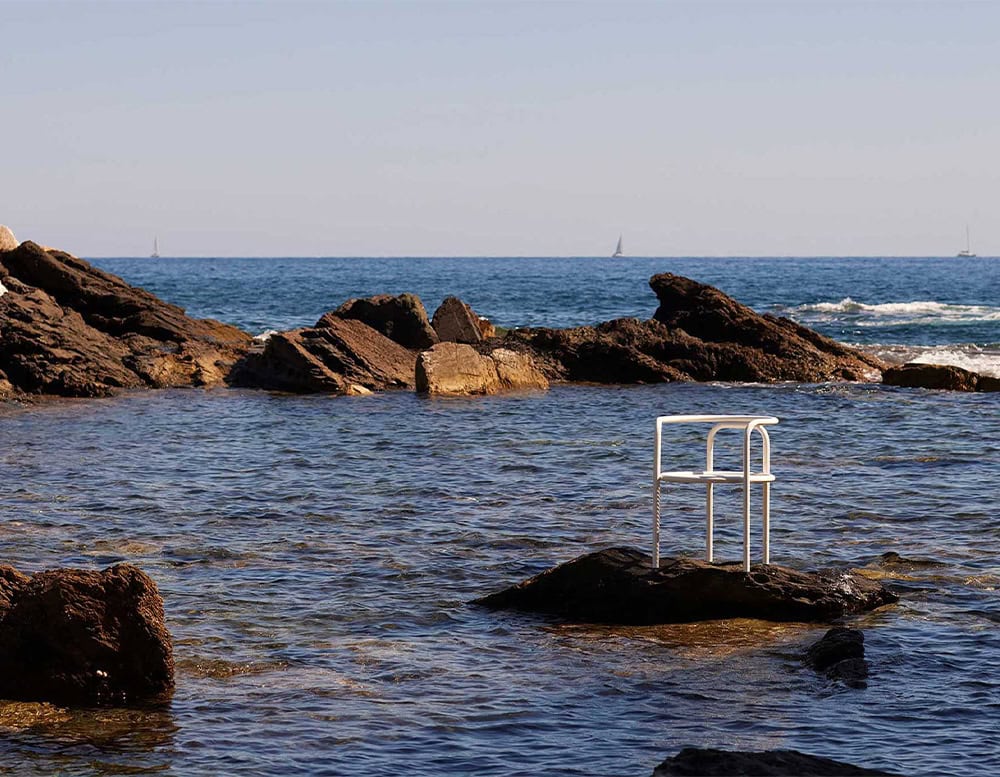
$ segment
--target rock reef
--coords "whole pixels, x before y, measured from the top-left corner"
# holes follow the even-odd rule
[[[139,569],[129,564],[119,564],[100,572],[75,569],[62,569],[40,572],[29,577],[6,565],[0,567],[0,698],[30,701],[44,701],[66,706],[124,706],[161,703],[169,699],[174,687],[174,668],[171,639],[164,623],[163,604],[155,583]]]
[[[809,647],[804,657],[805,664],[832,680],[839,680],[852,687],[865,688],[869,672],[869,665],[865,659],[864,634],[860,630],[841,627],[831,629],[818,641]]]
[[[848,571],[809,573],[774,565],[756,565],[746,574],[740,563],[711,563],[694,559],[664,559],[658,569],[651,569],[651,556],[632,548],[617,547],[586,554],[502,591],[478,599],[473,603],[493,609],[509,609],[553,615],[569,622],[626,625],[647,625],[742,617],[776,621],[824,621],[869,610],[898,601],[898,597],[878,582]]]
[[[251,338],[237,328],[216,321],[188,318],[183,310],[96,268],[74,256],[25,241],[12,250],[0,252],[0,282],[7,291],[0,296],[0,393],[46,394],[73,397],[105,396],[121,389],[222,385],[235,362],[250,348]]]
[[[892,386],[971,392],[1000,392],[1000,378],[984,375],[951,365],[908,363],[903,365],[888,368],[883,373],[883,383]]]
[[[870,776],[893,777],[893,773],[865,768],[827,758],[810,755],[791,750],[778,750],[755,752],[727,751],[709,748],[684,748],[674,756],[663,761],[654,771],[652,777],[856,777]]]

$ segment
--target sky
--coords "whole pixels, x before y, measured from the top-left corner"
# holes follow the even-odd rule
[[[163,256],[589,256],[610,254],[621,233],[627,254],[651,256],[850,255],[952,255],[965,245],[966,224],[979,255],[1000,254],[1000,2],[927,2],[383,2],[86,2],[0,0],[0,220],[18,236],[84,256],[146,256],[156,236]]]

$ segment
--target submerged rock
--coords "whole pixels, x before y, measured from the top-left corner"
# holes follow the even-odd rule
[[[1000,378],[983,375],[951,365],[908,363],[901,366],[890,367],[883,372],[883,383],[892,386],[971,392],[976,391],[1000,391]]]
[[[428,318],[423,304],[416,294],[404,293],[396,296],[386,294],[365,298],[350,299],[335,310],[324,315],[317,323],[317,327],[329,326],[330,318],[355,319],[361,321],[397,343],[409,349],[426,349],[438,342],[438,337]]]
[[[12,251],[0,252],[0,271],[7,292],[0,296],[0,373],[15,389],[27,393],[72,396],[103,396],[124,388],[220,385],[224,383],[233,364],[249,349],[252,338],[234,327],[215,321],[189,318],[180,307],[163,302],[153,295],[62,251],[47,250],[27,240]]]
[[[687,776],[718,777],[748,777],[752,776],[769,777],[853,777],[872,776],[893,777],[893,773],[869,769],[822,757],[809,755],[792,750],[777,750],[758,752],[727,751],[708,748],[684,748],[676,755],[663,761],[654,771],[652,777],[676,777]]]
[[[536,367],[528,355],[500,348],[486,354],[480,354],[469,345],[444,341],[419,354],[416,363],[415,378],[417,392],[441,395],[461,395],[494,394],[504,391],[527,390],[543,390],[548,388],[548,381]]]
[[[162,702],[168,699],[174,688],[174,669],[171,640],[164,623],[163,603],[154,582],[137,567],[122,563],[100,572],[75,569],[58,569],[25,576],[8,566],[0,568],[0,698],[50,702],[62,705],[109,705],[116,706]]]
[[[261,353],[248,356],[233,375],[233,381],[238,385],[301,393],[326,392],[341,394],[364,394],[390,388],[413,388],[416,354],[358,320],[327,316],[320,320],[321,326],[277,333],[268,338]]]
[[[842,681],[854,687],[865,687],[869,672],[869,666],[865,659],[864,634],[860,630],[838,627],[830,630],[807,650],[804,659],[805,663],[813,669],[826,675],[829,679]]]
[[[756,565],[746,574],[740,563],[715,564],[693,559],[664,559],[659,569],[651,569],[651,557],[635,549],[620,546],[587,554],[502,591],[478,599],[473,603],[494,609],[510,609],[550,614],[572,622],[646,625],[741,617],[778,621],[823,621],[897,602],[898,597],[877,582],[850,572],[807,573],[773,565]]]
[[[606,383],[648,383],[686,380],[760,382],[792,381],[805,382],[872,379],[885,365],[881,360],[825,337],[786,318],[758,314],[717,289],[680,276],[666,273],[653,276],[649,282],[660,302],[652,320],[620,319],[593,326],[564,329],[527,328],[511,331],[503,343],[532,352],[549,379]]]

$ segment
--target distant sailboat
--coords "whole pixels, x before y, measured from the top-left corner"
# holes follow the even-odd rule
[[[158,249],[158,238],[154,236],[154,244],[152,253],[150,258],[159,258],[160,256]]]
[[[969,229],[968,224],[966,228],[967,238],[967,243],[966,248],[958,252],[957,257],[976,257],[976,254],[971,251],[971,247]]]
[[[619,257],[623,256],[623,250],[622,235],[620,235],[617,244],[616,248],[613,254],[612,253],[612,258]]]

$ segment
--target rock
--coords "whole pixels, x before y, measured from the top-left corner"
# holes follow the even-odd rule
[[[19,246],[19,242],[14,235],[10,228],[4,225],[0,225],[0,252],[12,251]]]
[[[495,394],[504,391],[537,389],[543,390],[548,388],[548,381],[535,366],[528,355],[500,348],[482,355],[469,345],[444,341],[425,351],[421,352],[417,358],[415,375],[417,392],[441,395],[462,395]]]
[[[786,318],[759,314],[715,288],[671,273],[662,273],[652,277],[649,282],[660,303],[654,315],[655,319],[704,342],[723,346],[731,369],[736,367],[741,376],[720,378],[726,380],[778,381],[783,380],[814,382],[833,380],[867,380],[886,365],[874,357],[843,345]]]
[[[166,702],[174,689],[174,669],[171,640],[164,623],[163,603],[154,582],[137,567],[121,563],[102,572],[72,569],[61,569],[37,573],[29,578],[8,567],[0,568],[0,663],[5,669],[0,675],[0,698],[50,702],[61,705],[127,705]]]
[[[27,240],[15,250],[0,254],[0,267],[7,292],[0,297],[0,369],[13,386],[22,392],[71,396],[103,396],[124,388],[222,385],[232,366],[250,348],[251,338],[236,328],[214,321],[189,318],[179,307],[161,301],[153,295],[64,252],[47,251]]]
[[[565,329],[529,328],[514,330],[505,335],[504,346],[529,351],[549,379],[604,383],[650,383],[691,380],[748,382],[862,380],[876,376],[884,365],[880,360],[831,340],[788,319],[758,314],[713,287],[667,273],[654,276],[649,282],[661,302],[652,320],[620,319],[593,326]]]
[[[261,353],[248,356],[233,374],[232,381],[238,385],[301,393],[319,392],[358,395],[389,388],[413,388],[416,354],[358,320],[332,316],[323,320],[324,325],[274,334],[268,338]]]
[[[958,391],[1000,391],[1000,379],[982,375],[955,366],[934,364],[909,363],[901,366],[890,367],[883,372],[883,383],[892,386]]]
[[[486,333],[493,329],[492,324],[487,320],[479,316],[465,303],[456,297],[450,296],[445,298],[434,314],[431,323],[438,337],[441,342],[453,342],[471,344],[476,344],[494,335]]]
[[[361,321],[404,347],[412,349],[426,349],[438,342],[438,337],[428,320],[426,311],[419,297],[408,292],[397,296],[389,295],[377,295],[373,297],[349,300],[334,311],[326,314],[317,323],[317,327],[327,326],[330,320],[336,318],[355,319]]]
[[[726,751],[707,748],[684,748],[676,755],[663,761],[654,771],[652,777],[677,777],[686,776],[719,777],[769,776],[780,777],[839,777],[870,776],[893,777],[893,773],[860,767],[826,758],[804,754],[793,750],[777,750],[757,752]]]
[[[869,666],[865,660],[864,635],[860,630],[838,627],[830,630],[807,650],[803,661],[810,667],[834,680],[840,680],[854,687],[865,687],[869,672]]]
[[[686,622],[739,617],[776,621],[823,621],[897,602],[898,597],[877,582],[850,572],[806,573],[774,565],[757,565],[745,574],[740,563],[715,564],[693,559],[664,559],[659,569],[651,569],[651,557],[633,548],[618,547],[587,554],[504,590],[479,599],[475,603],[493,609],[511,609],[549,614],[571,622],[639,625]]]

